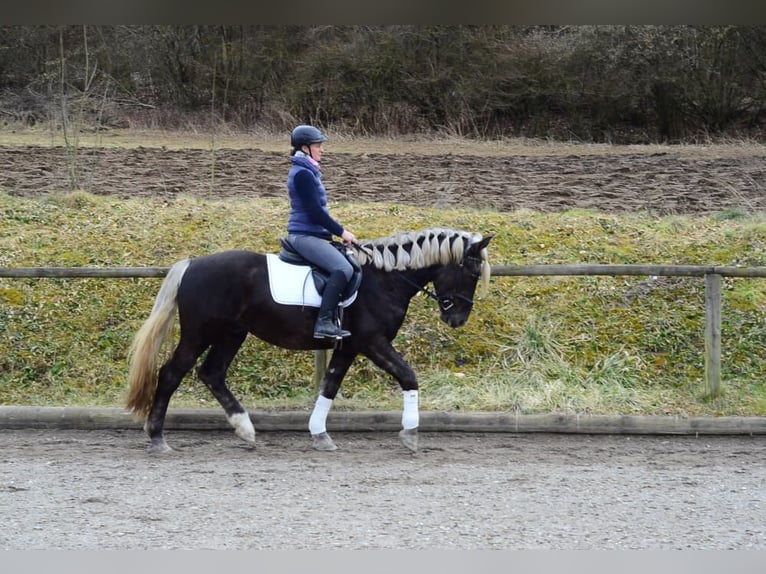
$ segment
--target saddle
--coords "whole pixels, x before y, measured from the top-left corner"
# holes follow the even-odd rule
[[[280,241],[281,249],[278,255],[279,260],[292,265],[307,266],[311,269],[310,273],[315,287],[318,294],[322,295],[326,285],[329,275],[327,272],[308,261],[299,253],[294,248],[287,238],[280,236]],[[353,298],[358,290],[362,279],[362,268],[350,250],[343,244],[335,241],[330,241],[331,245],[344,255],[351,265],[353,269],[353,273],[342,294],[341,300],[345,302]]]

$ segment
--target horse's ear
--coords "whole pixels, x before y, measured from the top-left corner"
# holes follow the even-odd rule
[[[469,246],[469,252],[474,253],[480,253],[482,249],[486,248],[491,240],[494,236],[494,234],[489,234],[481,239],[480,241],[473,243]]]

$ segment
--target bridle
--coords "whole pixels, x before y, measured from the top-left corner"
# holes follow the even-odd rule
[[[441,297],[434,292],[430,290],[424,285],[419,285],[402,274],[401,278],[419,291],[422,292],[430,298],[436,301],[441,311],[444,312],[449,311],[455,304],[456,299],[463,301],[473,306],[473,299],[461,294],[454,290]],[[481,266],[481,258],[465,256],[459,267],[463,267],[468,260],[477,261]],[[471,274],[477,281],[481,274]],[[461,275],[458,289],[462,286],[463,276]]]

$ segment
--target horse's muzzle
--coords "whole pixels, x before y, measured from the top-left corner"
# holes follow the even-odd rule
[[[459,314],[441,313],[441,320],[451,327],[455,328],[463,326],[467,321],[469,315],[461,313]]]

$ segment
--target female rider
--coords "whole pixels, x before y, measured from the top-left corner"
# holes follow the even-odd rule
[[[293,246],[305,259],[329,273],[313,334],[315,338],[341,338],[349,336],[350,332],[342,329],[335,323],[335,312],[339,304],[342,293],[352,276],[353,268],[344,255],[331,245],[332,236],[337,236],[347,243],[356,242],[356,236],[346,229],[330,215],[327,205],[327,194],[321,179],[320,163],[323,151],[323,142],[329,139],[317,128],[310,125],[299,125],[291,132],[291,165],[287,179],[287,185],[290,203],[290,212],[287,225],[288,239]]]

